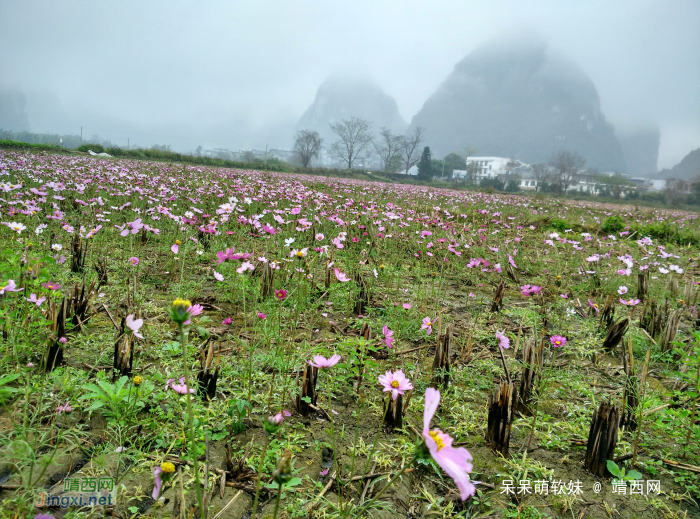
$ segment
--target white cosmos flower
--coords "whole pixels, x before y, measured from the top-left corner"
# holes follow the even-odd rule
[[[26,226],[20,223],[14,222],[3,222],[3,225],[4,224],[19,234],[24,230],[26,229]]]

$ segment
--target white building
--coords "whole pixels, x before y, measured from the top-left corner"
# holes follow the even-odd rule
[[[499,157],[467,157],[466,162],[467,170],[470,170],[469,166],[476,167],[474,180],[478,182],[483,179],[488,178],[495,178],[501,175],[505,175],[508,173],[509,165],[512,159]]]

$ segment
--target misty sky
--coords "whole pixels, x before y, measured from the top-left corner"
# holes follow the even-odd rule
[[[603,114],[617,127],[657,123],[661,130],[660,168],[672,166],[700,143],[700,2],[695,0],[631,1],[409,1],[350,0],[218,1],[63,1],[0,0],[0,87],[24,90],[32,132],[79,133],[82,124],[85,138],[97,134],[125,147],[127,138],[139,145],[170,144],[179,151],[192,151],[198,145],[236,149],[290,146],[296,121],[313,100],[319,84],[335,71],[348,71],[373,78],[396,100],[402,116],[408,122],[453,68],[455,64],[477,46],[510,31],[533,30],[550,43],[550,48],[574,61],[591,77],[599,92]]]

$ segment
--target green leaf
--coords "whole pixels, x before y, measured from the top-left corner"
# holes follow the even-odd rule
[[[627,475],[627,477],[636,480],[638,480],[642,478],[642,474],[639,472],[635,470],[631,470]]]
[[[17,379],[20,375],[18,374],[8,374],[1,377],[0,378],[0,385],[3,385]]]
[[[311,398],[307,396],[303,396],[305,397],[301,397],[301,400],[308,404],[311,404]]]
[[[608,459],[606,465],[609,472],[615,476],[618,477],[620,476],[620,471],[617,465],[614,461]]]

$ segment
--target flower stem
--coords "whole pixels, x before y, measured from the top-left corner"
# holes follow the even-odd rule
[[[361,517],[364,513],[385,491],[389,489],[400,476],[405,472],[408,465],[406,465],[388,482],[386,486],[381,489],[374,497],[355,514],[355,517]]]
[[[190,389],[191,387],[189,376],[188,359],[186,338],[183,324],[179,322],[180,340],[182,345],[184,365],[186,392],[190,434],[192,459],[193,463],[195,482],[200,513],[203,513],[202,498],[202,491],[200,487],[196,443],[193,420],[192,401]]]
[[[269,445],[269,436],[262,451],[259,465],[258,469],[258,473],[256,483],[256,491],[253,506],[253,511],[251,519],[255,519],[256,516],[259,497],[260,488],[260,484],[262,476],[262,472],[265,458],[267,453],[267,449]]]
[[[281,488],[281,484],[278,489],[278,493],[275,506],[273,517],[273,519],[276,519],[278,514],[279,506],[281,498],[282,486]]]

